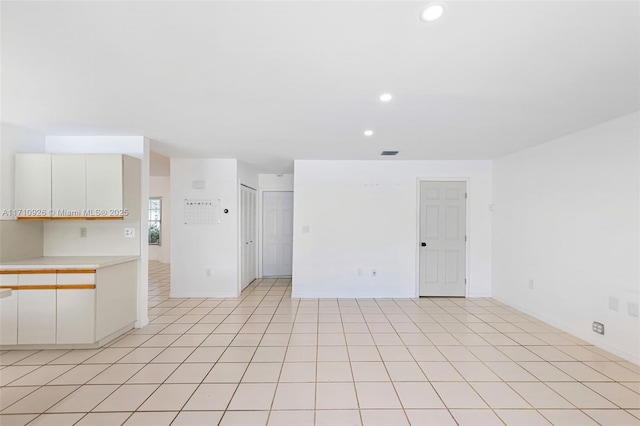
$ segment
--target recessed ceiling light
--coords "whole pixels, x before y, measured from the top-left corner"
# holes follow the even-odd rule
[[[438,3],[434,3],[427,6],[420,15],[420,19],[426,22],[430,22],[434,21],[438,19],[443,15],[444,11],[444,6]]]
[[[388,102],[392,99],[392,95],[389,93],[385,93],[381,95],[380,94],[379,100],[383,102]]]
[[[374,134],[373,130],[365,130],[364,133],[365,136],[372,136]]]

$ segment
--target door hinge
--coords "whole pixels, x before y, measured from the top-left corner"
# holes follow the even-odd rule
[[[465,277],[465,285],[467,285],[467,280]]]
[[[468,193],[465,193],[465,199],[469,198],[468,197]]]
[[[467,240],[467,236],[465,234],[465,243]]]

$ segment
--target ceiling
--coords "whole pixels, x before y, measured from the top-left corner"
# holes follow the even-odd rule
[[[446,1],[444,18],[432,23],[421,22],[418,15],[428,2],[376,1],[304,1],[264,2],[232,1],[45,2],[3,1],[1,5],[2,120],[52,135],[143,135],[153,139],[153,150],[172,157],[238,158],[268,173],[292,172],[294,159],[380,159],[386,161],[417,159],[492,159],[638,110],[640,105],[640,23],[638,1],[476,1]],[[400,150],[398,157],[379,157],[381,150]],[[386,91],[393,94],[392,102],[382,103],[377,97]],[[362,134],[366,128],[376,132],[369,138]]]

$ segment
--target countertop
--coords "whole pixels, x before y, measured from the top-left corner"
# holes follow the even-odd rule
[[[55,269],[96,269],[128,262],[138,260],[140,256],[47,256],[4,262],[0,266],[0,271],[23,270],[36,270],[40,269],[44,270]]]

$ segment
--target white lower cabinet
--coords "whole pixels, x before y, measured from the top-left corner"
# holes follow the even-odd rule
[[[55,287],[56,279],[55,270],[50,273],[19,273],[18,278],[18,344],[55,344],[56,334],[56,291]]]
[[[95,342],[95,290],[84,289],[76,290],[71,289],[65,290],[58,289],[57,292],[57,319],[56,324],[57,330],[56,344],[87,344]]]
[[[13,292],[11,297],[15,296],[15,302],[17,306],[17,344],[30,344],[34,345],[55,344],[90,344],[95,342],[95,273],[83,273],[59,271],[51,273],[18,273],[17,291]],[[5,345],[16,344],[16,342],[11,343],[11,333],[8,329]],[[7,311],[7,317],[11,312],[11,306]],[[4,314],[2,328],[5,329]]]
[[[0,346],[13,346],[24,345],[48,348],[52,345],[76,345],[80,347],[96,346],[111,340],[133,327],[136,317],[136,300],[137,260],[100,268],[80,270],[51,269],[42,271],[34,270],[1,271],[0,276],[0,288],[12,290],[8,296],[0,298]]]
[[[18,298],[17,292],[13,291],[10,296],[0,299],[0,345],[13,345],[17,344],[17,312],[18,306],[17,302]]]
[[[0,274],[0,287],[8,289],[11,293],[10,295],[0,299],[0,345],[13,345],[17,344],[17,305],[18,295],[17,291],[11,291],[10,288],[17,286],[17,274]]]
[[[95,287],[95,273],[57,272],[57,312],[56,325],[57,329],[56,338],[56,344],[89,344],[95,342]]]
[[[56,289],[28,289],[30,290],[20,289],[18,297],[18,344],[56,344]]]

